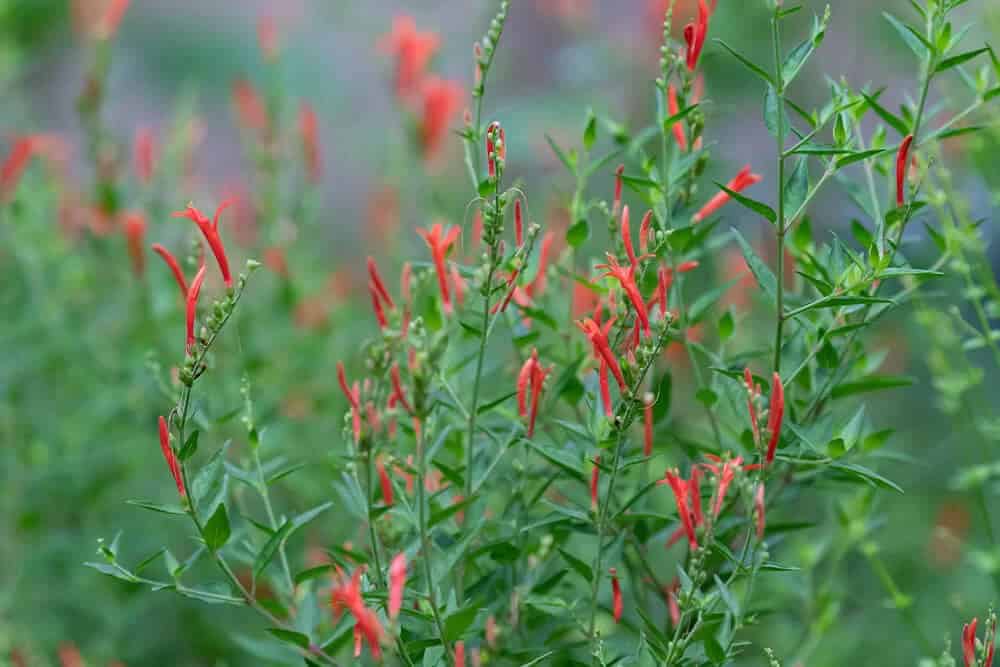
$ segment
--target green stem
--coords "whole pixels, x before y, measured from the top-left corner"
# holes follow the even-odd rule
[[[439,611],[436,590],[432,573],[431,560],[432,555],[431,546],[427,524],[427,503],[425,483],[426,477],[426,456],[423,429],[420,429],[416,439],[417,459],[417,489],[418,523],[422,554],[422,564],[427,587],[427,597],[440,642],[449,658],[454,664],[452,651],[447,642],[442,619]]]
[[[786,229],[784,188],[785,176],[784,136],[785,132],[784,115],[784,84],[782,70],[779,17],[776,13],[772,19],[772,43],[775,67],[776,94],[778,107],[776,140],[778,159],[777,239],[776,278],[776,306],[777,312],[774,339],[774,355],[773,368],[775,373],[781,373],[781,350],[783,337],[784,315],[784,246]]]

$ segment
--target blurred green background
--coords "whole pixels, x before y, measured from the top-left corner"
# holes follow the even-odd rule
[[[104,112],[108,127],[124,143],[143,125],[164,136],[183,118],[196,118],[203,137],[192,156],[191,178],[169,191],[169,200],[150,203],[126,188],[125,207],[147,207],[150,241],[178,236],[166,214],[192,200],[211,210],[224,192],[254,193],[253,164],[242,149],[231,102],[231,83],[244,78],[282,91],[289,100],[307,99],[317,108],[325,174],[314,200],[277,213],[294,287],[268,273],[258,280],[205,388],[214,415],[240,409],[239,376],[249,372],[269,442],[308,467],[279,489],[278,505],[301,510],[331,497],[329,455],[340,443],[341,412],[333,370],[337,359],[351,357],[372,328],[362,281],[365,254],[376,254],[389,274],[420,245],[411,229],[436,217],[461,222],[469,199],[456,135],[438,161],[426,167],[411,146],[407,119],[393,96],[391,62],[375,45],[401,11],[443,38],[433,69],[470,87],[473,45],[496,9],[485,1],[134,0],[115,39]],[[27,655],[30,665],[56,665],[59,645],[75,643],[90,665],[261,665],[244,648],[261,639],[258,626],[243,610],[211,607],[167,593],[152,593],[85,569],[98,543],[120,529],[128,552],[137,559],[166,542],[182,554],[190,546],[184,525],[123,503],[128,498],[168,501],[172,491],[155,440],[154,421],[167,402],[150,367],[180,359],[181,321],[169,290],[147,288],[170,280],[154,263],[141,281],[129,273],[122,239],[102,243],[59,233],[60,198],[42,166],[34,165],[0,225],[0,342],[0,664]],[[860,494],[838,508],[812,497],[781,513],[786,520],[810,521],[849,503],[875,503],[884,521],[876,544],[894,582],[913,600],[912,619],[939,653],[944,635],[956,640],[961,621],[998,599],[991,575],[1000,571],[982,506],[995,505],[995,472],[985,471],[983,497],[955,483],[962,466],[994,461],[1000,442],[1000,374],[985,350],[962,350],[963,285],[942,280],[916,309],[883,325],[877,335],[891,372],[918,377],[919,383],[870,402],[867,415],[877,424],[899,429],[883,464],[906,494]],[[571,184],[545,143],[545,134],[573,144],[589,107],[636,130],[651,119],[660,35],[659,2],[642,0],[519,0],[514,3],[487,97],[488,117],[502,119],[509,139],[511,173],[524,184],[540,222],[557,224]],[[779,543],[785,559],[809,572],[781,580],[773,614],[752,637],[786,656],[817,635],[808,665],[910,664],[926,652],[899,615],[883,607],[888,594],[870,560],[852,552],[834,569],[807,567],[831,546],[828,535],[808,534]],[[0,0],[0,70],[3,136],[54,132],[68,145],[67,181],[84,184],[91,178],[76,103],[88,65],[87,45],[73,24],[86,0]],[[887,88],[883,101],[895,103],[915,94],[916,64],[880,11],[907,12],[907,2],[845,0],[835,3],[827,40],[792,94],[804,106],[825,100],[825,76]],[[773,181],[773,142],[762,125],[760,88],[720,48],[710,43],[704,59],[709,137],[716,142],[713,175],[725,179],[745,162]],[[995,125],[943,156],[986,239],[997,237],[993,214],[1000,174],[994,159],[1000,138]],[[764,2],[721,0],[711,33],[761,61],[766,58]],[[858,212],[843,191],[833,187],[814,207],[813,228],[842,232]],[[964,8],[972,46],[1000,34],[1000,6],[974,0]],[[360,528],[329,514],[300,539],[315,548],[357,538]],[[256,41],[257,22],[266,15],[277,22],[281,66],[266,70]],[[828,608],[798,608],[799,591],[826,584],[832,588]],[[602,186],[610,198],[611,168]]]

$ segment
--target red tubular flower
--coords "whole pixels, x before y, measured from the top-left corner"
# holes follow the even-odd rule
[[[348,400],[351,409],[353,434],[356,441],[360,441],[361,432],[360,409],[360,393],[356,382],[353,390],[348,384],[344,367],[342,362],[337,362],[337,372],[338,382],[342,392]]]
[[[210,247],[216,259],[224,282],[227,288],[232,288],[232,278],[224,246],[219,233],[219,220],[222,212],[233,203],[235,199],[227,199],[219,205],[211,222],[196,208],[189,204],[186,210],[173,213],[173,217],[185,217],[193,221],[201,231]]]
[[[158,422],[159,428],[159,437],[161,450],[170,472],[174,480],[180,497],[183,499],[187,496],[185,487],[179,464],[170,443],[168,426],[165,418],[161,415]]]
[[[258,20],[257,29],[258,46],[263,56],[265,61],[272,62],[277,60],[279,48],[277,24],[273,16],[267,15],[262,17]]]
[[[186,349],[189,354],[195,343],[195,336],[194,329],[197,304],[200,292],[205,275],[206,267],[203,263],[188,289],[186,300]]]
[[[380,39],[377,46],[379,50],[396,57],[396,85],[397,95],[404,99],[418,92],[428,64],[440,45],[440,37],[435,33],[418,31],[413,17],[406,15],[398,15],[393,19],[391,32]]]
[[[760,442],[760,436],[759,421],[755,402],[756,394],[753,378],[749,366],[744,369],[744,383],[746,387],[748,395],[747,402],[752,429],[753,436],[755,445]]]
[[[577,326],[587,335],[591,342],[594,350],[595,356],[605,364],[614,376],[622,392],[626,390],[626,384],[618,361],[610,347],[607,337],[609,331],[615,320],[612,318],[601,327],[592,318],[584,318],[576,322]]]
[[[341,580],[333,589],[331,593],[331,605],[336,618],[345,608],[351,613],[355,620],[356,630],[366,641],[373,656],[378,660],[381,656],[381,641],[384,631],[375,612],[364,605],[360,587],[360,577],[363,569],[357,568],[350,580]]]
[[[698,14],[696,22],[687,25],[684,30],[684,38],[687,45],[686,56],[686,65],[690,71],[695,71],[707,35],[709,18],[711,14],[705,0],[699,0],[698,5]]]
[[[896,159],[896,201],[897,207],[902,207],[905,203],[905,192],[906,174],[909,163],[909,155],[914,136],[910,134],[903,139],[899,147]]]
[[[412,414],[413,410],[406,398],[400,377],[399,362],[393,364],[390,370],[390,374],[392,387],[392,395],[407,412]]]
[[[301,137],[303,154],[308,178],[311,183],[315,185],[321,182],[323,174],[323,168],[320,150],[317,115],[310,104],[303,102],[299,111],[299,129]]]
[[[516,199],[514,207],[514,218],[515,238],[516,246],[520,248],[523,244],[523,221],[521,199]]]
[[[962,636],[963,659],[965,667],[971,667],[976,664],[976,648],[975,643],[978,618],[973,618],[971,622],[963,625]]]
[[[679,273],[684,273],[692,271],[699,267],[699,262],[694,260],[686,261],[677,266],[676,271]]]
[[[608,263],[596,266],[607,271],[603,277],[612,277],[616,279],[635,309],[637,317],[646,335],[650,337],[651,333],[646,305],[635,281],[635,264],[627,268],[619,264],[617,258],[609,253],[607,257]]]
[[[135,212],[125,214],[123,226],[127,244],[128,252],[130,256],[133,270],[136,276],[141,276],[144,272],[145,263],[144,246],[144,242],[146,227],[145,217],[141,213]]]
[[[430,160],[437,156],[448,134],[450,124],[456,113],[460,110],[464,93],[462,87],[454,81],[442,79],[438,77],[429,77],[422,86],[422,101],[421,142],[425,159]]]
[[[680,610],[676,594],[680,587],[680,583],[679,578],[675,577],[671,584],[667,587],[666,592],[670,617],[672,625],[675,627],[680,623]]]
[[[429,231],[418,227],[417,232],[424,240],[430,249],[437,276],[439,288],[445,313],[452,313],[452,307],[448,285],[448,275],[445,260],[450,248],[457,239],[461,231],[459,227],[451,227],[444,233],[441,223],[435,223]]]
[[[668,484],[673,492],[678,514],[682,524],[683,531],[686,535],[691,549],[695,551],[698,547],[695,521],[689,501],[691,494],[691,482],[680,477],[676,470],[668,470],[663,480],[660,480],[659,484]]]
[[[668,304],[669,292],[671,288],[673,279],[673,271],[669,267],[661,266],[658,270],[658,280],[656,293],[654,301],[658,303],[660,307],[661,317],[666,317],[668,310]]]
[[[537,361],[537,352],[534,350],[535,362],[531,371],[530,383],[531,385],[531,398],[529,418],[528,433],[529,438],[533,436],[538,410],[538,403],[544,384],[546,378],[552,369],[552,366],[544,367]]]
[[[644,256],[647,252],[648,248],[649,235],[653,218],[653,211],[649,210],[644,216],[641,222],[639,235],[640,241],[640,251]]]
[[[266,107],[258,92],[251,83],[245,80],[239,80],[233,83],[232,92],[233,102],[240,125],[245,129],[258,133],[264,133],[269,129],[270,121]]]
[[[763,483],[758,484],[754,497],[754,503],[756,518],[756,534],[758,540],[763,538],[765,531],[765,488]]]
[[[601,456],[599,455],[594,458],[594,464],[591,475],[590,484],[590,489],[591,507],[592,511],[596,513],[598,509],[598,497],[599,483],[600,467],[599,465]]]
[[[752,172],[750,165],[746,165],[727,185],[727,188],[735,192],[741,192],[745,189],[758,182],[764,178],[760,175]],[[706,203],[693,217],[693,222],[698,223],[710,216],[723,207],[730,199],[730,195],[722,190]]]
[[[614,414],[608,379],[608,365],[602,357],[600,361],[598,374],[600,394],[606,417],[612,419]]]
[[[523,364],[518,374],[516,386],[518,413],[520,417],[525,418],[528,416],[528,408],[527,401],[529,385],[534,368],[538,363],[538,358],[537,349],[533,349],[530,357]]]
[[[630,264],[633,269],[637,267],[639,260],[635,253],[631,237],[630,229],[629,210],[627,205],[623,207],[621,219],[621,235],[624,247]]]
[[[625,166],[622,164],[615,169],[615,182],[613,208],[612,213],[616,217],[621,209],[622,202],[623,177]]]
[[[0,168],[0,193],[4,198],[9,197],[17,185],[27,165],[35,151],[35,140],[31,137],[21,137],[15,141],[9,155]]]
[[[404,553],[400,553],[394,557],[390,565],[389,574],[390,581],[388,603],[388,615],[393,621],[397,618],[402,605],[406,576],[406,558]]]
[[[465,667],[465,648],[464,641],[460,641],[455,642],[455,667]]]
[[[393,488],[381,457],[378,457],[375,463],[380,482],[384,506],[391,507],[394,503]]]
[[[743,460],[741,456],[737,458],[724,461],[715,456],[709,455],[709,457],[715,464],[706,464],[705,468],[709,470],[717,479],[717,488],[715,496],[713,500],[711,509],[713,518],[718,517],[724,503],[725,497],[729,487],[734,479],[737,472],[742,469],[747,469],[742,466]],[[721,462],[721,466],[717,465]]]
[[[388,323],[376,286],[369,282],[369,291],[372,303],[373,311],[380,329],[384,329]]]
[[[520,272],[520,269],[514,269],[508,277],[505,288],[506,290],[506,294],[504,299],[495,303],[491,310],[491,314],[495,314],[498,312],[505,312],[512,299],[517,287],[516,280]]]
[[[616,568],[610,568],[609,573],[611,577],[612,588],[613,612],[613,616],[615,623],[619,623],[623,612],[623,607],[622,594]]]
[[[99,40],[107,40],[111,38],[115,35],[130,4],[130,0],[110,0],[100,21],[97,27],[97,36]]]
[[[688,148],[688,142],[683,128],[680,122],[674,122],[672,125],[672,131],[676,142],[679,148],[683,152],[687,152]],[[670,84],[668,88],[667,103],[668,101],[668,116],[676,116],[680,111],[677,96],[677,91],[674,85]]]
[[[376,263],[373,257],[369,256],[367,259],[367,268],[370,280],[379,297],[387,303],[390,308],[395,308],[394,302],[389,294],[381,277]]]
[[[643,455],[647,457],[651,456],[653,444],[653,414],[654,396],[650,393],[645,393],[643,404],[644,424],[644,444]]]
[[[770,435],[766,456],[766,463],[769,464],[773,461],[777,445],[779,441],[783,418],[784,410],[784,394],[782,382],[779,374],[774,372],[772,381],[773,385],[769,408],[767,429]]]
[[[152,246],[153,251],[161,256],[170,269],[181,291],[182,297],[186,298],[188,291],[186,280],[177,260],[165,247],[155,242]]]
[[[543,293],[546,287],[547,269],[551,247],[555,238],[555,234],[551,231],[547,231],[543,237],[540,248],[538,265],[536,275],[532,282],[525,287],[525,291],[529,297],[534,298],[540,297]]]
[[[134,167],[137,180],[144,185],[148,185],[151,181],[154,173],[155,155],[156,151],[155,140],[152,132],[148,127],[144,127],[137,130],[134,141],[133,154]]]

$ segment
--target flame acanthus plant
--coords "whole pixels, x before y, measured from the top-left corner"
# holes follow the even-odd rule
[[[817,110],[800,108],[796,78],[822,44],[830,15],[816,16],[806,40],[790,51],[780,35],[803,11],[775,2],[769,16],[775,63],[758,65],[710,36],[732,4],[696,0],[682,28],[666,10],[653,117],[641,132],[589,112],[577,145],[564,149],[566,131],[548,145],[566,172],[565,223],[545,219],[536,203],[543,187],[521,161],[527,138],[487,93],[509,10],[507,1],[472,51],[471,89],[432,73],[443,39],[401,14],[374,50],[391,61],[391,87],[415,136],[406,177],[430,192],[455,134],[461,139],[471,184],[465,218],[437,203],[432,213],[415,201],[394,241],[410,255],[397,276],[387,242],[357,264],[364,316],[350,318],[351,347],[338,358],[311,361],[326,374],[316,383],[326,439],[313,453],[326,474],[323,501],[307,510],[279,507],[269,489],[292,475],[257,422],[249,376],[242,382],[244,430],[228,444],[208,444],[238,421],[210,414],[223,399],[200,389],[205,373],[232,368],[230,345],[216,345],[245,291],[249,272],[234,276],[220,204],[211,220],[192,204],[173,214],[194,224],[174,226],[196,242],[189,258],[152,243],[168,270],[149,274],[175,307],[176,373],[163,383],[172,403],[155,425],[173,505],[137,504],[187,519],[196,544],[189,558],[210,561],[215,578],[194,585],[195,570],[172,572],[173,582],[140,577],[109,547],[97,569],[129,581],[252,610],[291,659],[313,664],[614,664],[633,657],[644,664],[733,664],[774,627],[754,612],[768,594],[792,604],[766,577],[807,566],[789,532],[814,529],[842,549],[831,565],[856,552],[871,563],[904,621],[913,623],[905,598],[878,559],[876,494],[899,488],[874,453],[883,437],[858,396],[902,383],[871,368],[882,355],[869,352],[867,330],[948,263],[924,267],[900,251],[908,225],[927,208],[935,143],[962,135],[939,116],[933,79],[981,55],[957,55],[944,35],[950,3],[923,5],[927,34],[909,45],[926,55],[915,103],[898,117],[869,92],[832,81],[829,102]],[[702,87],[715,84],[705,62],[731,54],[763,83],[764,127],[775,139],[774,155],[719,143]],[[857,168],[865,186],[850,189],[868,217],[855,226],[862,249],[814,235],[808,215],[830,179],[851,182]],[[233,88],[239,121],[260,147],[279,145],[280,124],[249,80]],[[303,101],[296,126],[305,186],[321,185],[320,112]],[[978,639],[976,617],[963,627],[957,644],[966,667],[992,665],[997,621],[991,613]],[[120,219],[134,276],[144,276],[144,240],[161,232],[154,221],[131,211]],[[0,170],[0,195],[13,198],[38,142],[18,138]],[[150,134],[136,138],[136,181],[151,189],[160,181]],[[255,317],[232,347],[252,359],[267,323]],[[260,45],[269,67],[281,56],[274,25],[261,23]],[[1000,64],[974,102],[956,123],[978,112],[1000,88]],[[788,664],[810,663],[820,638],[807,635],[801,646],[786,647]],[[290,259],[273,272],[293,301],[300,265]],[[737,253],[737,274],[718,281],[713,274],[729,251]],[[832,591],[804,590],[810,612]],[[268,417],[310,410],[289,400]],[[710,149],[742,169],[714,165]],[[870,137],[869,116],[888,126]],[[819,631],[821,619],[806,619],[805,633]],[[746,299],[729,299],[735,287],[752,292]],[[268,318],[287,314],[266,300]],[[461,129],[454,126],[458,110],[468,102]]]

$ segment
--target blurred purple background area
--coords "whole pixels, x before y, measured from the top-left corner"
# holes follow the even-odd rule
[[[379,37],[389,31],[394,15],[411,14],[420,30],[439,32],[442,44],[430,69],[471,89],[473,43],[482,36],[498,4],[492,1],[214,0],[133,0],[116,41],[106,115],[121,140],[128,142],[138,126],[151,126],[162,135],[182,100],[190,96],[206,133],[195,164],[199,190],[188,195],[193,199],[219,196],[222,189],[250,182],[249,168],[242,154],[231,99],[231,84],[242,77],[258,84],[263,65],[255,30],[261,17],[273,17],[279,33],[281,87],[290,102],[284,122],[293,123],[298,100],[306,100],[317,108],[325,174],[324,190],[332,236],[340,239],[363,220],[368,199],[383,182],[398,187],[412,170],[415,158],[405,129],[406,115],[394,97],[391,58],[375,48]],[[587,108],[625,123],[635,132],[652,119],[664,0],[516,0],[485,96],[486,119],[500,119],[508,130],[512,169],[537,199],[551,198],[550,189],[564,187],[566,178],[543,138],[546,133],[567,144],[576,143]],[[707,138],[716,158],[713,177],[726,179],[746,162],[773,181],[773,146],[761,120],[762,90],[759,82],[712,40],[720,38],[755,60],[769,63],[766,1],[719,0],[703,60],[708,118]],[[846,0],[834,3],[827,41],[791,90],[792,99],[810,109],[827,101],[826,76],[841,78],[853,88],[889,84],[882,99],[892,109],[916,92],[915,61],[887,21],[875,20],[882,9],[914,21],[914,11],[902,0]],[[75,156],[81,156],[79,123],[74,104],[86,65],[79,40],[68,28],[37,61],[28,63],[20,80],[32,99],[24,120],[34,130],[60,132],[75,142]],[[460,139],[454,134],[430,178],[438,189],[451,191],[462,174]],[[831,188],[813,211],[819,225],[835,225],[859,214],[836,204],[843,195]],[[803,38],[826,4],[809,0],[792,24],[795,34],[784,35],[789,48]],[[966,9],[966,17],[975,21],[965,43],[975,46],[986,38],[980,9]],[[675,37],[693,12],[695,0],[676,0]],[[985,190],[973,181],[967,184],[979,215],[990,206]],[[457,198],[441,212],[459,216],[465,199]],[[762,185],[756,197],[773,200],[770,185]],[[403,223],[410,226],[422,221],[409,219],[403,199]]]

